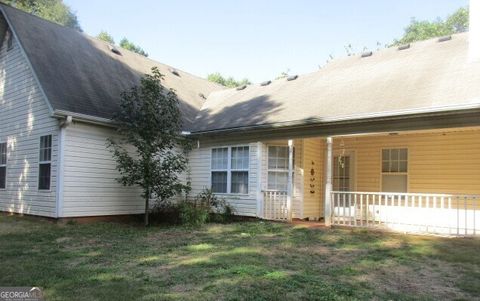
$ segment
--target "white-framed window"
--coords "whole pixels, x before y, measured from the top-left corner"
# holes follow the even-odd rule
[[[392,148],[388,149],[382,149],[382,192],[408,192],[408,148]]]
[[[6,187],[6,179],[7,159],[7,143],[0,143],[0,189],[5,189]]]
[[[289,153],[288,146],[268,146],[268,150],[267,181],[267,189],[270,190],[287,191],[288,181],[288,159]]]
[[[214,193],[225,193],[248,194],[249,174],[249,146],[236,146],[234,147],[227,147],[213,148],[211,155],[211,188]]]
[[[52,146],[52,135],[40,136],[39,162],[39,167],[38,190],[50,190],[51,178],[51,168]]]

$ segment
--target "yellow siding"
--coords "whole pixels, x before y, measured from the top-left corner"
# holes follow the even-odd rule
[[[323,183],[324,173],[324,162],[325,158],[324,149],[324,140],[319,138],[315,138],[311,139],[305,139],[303,152],[304,156],[304,184],[303,211],[303,218],[309,217],[310,218],[317,218],[323,216],[323,199],[324,187]],[[314,171],[314,176],[311,175],[312,168]]]
[[[343,144],[345,149],[354,151],[356,158],[356,191],[381,191],[381,148],[396,148],[407,147],[409,152],[408,173],[408,192],[417,193],[447,193],[470,194],[480,194],[480,130],[463,130],[465,131],[446,132],[401,134],[396,136],[385,135],[381,136],[372,136],[349,138],[334,138],[334,150],[341,150]]]

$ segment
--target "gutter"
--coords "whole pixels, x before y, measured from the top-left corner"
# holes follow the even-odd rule
[[[111,127],[115,127],[115,124],[111,119],[93,116],[85,114],[71,112],[63,110],[54,110],[53,115],[53,117],[60,118],[65,118],[70,116],[73,121],[79,121],[93,124],[106,126]]]
[[[286,128],[299,128],[334,125],[338,124],[367,123],[373,121],[385,121],[423,117],[441,116],[452,115],[464,113],[480,113],[480,103],[469,104],[450,106],[446,106],[431,108],[413,109],[393,111],[386,112],[346,115],[338,117],[326,118],[314,118],[281,122],[245,126],[225,128],[214,129],[202,131],[192,131],[190,136],[202,136],[249,131],[276,130]],[[480,123],[480,115],[479,117],[479,125]]]

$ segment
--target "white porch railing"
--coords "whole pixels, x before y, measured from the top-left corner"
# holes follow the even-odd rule
[[[263,218],[268,220],[289,221],[289,216],[287,200],[287,191],[279,191],[270,190],[264,191],[263,206]]]
[[[480,195],[421,194],[417,193],[386,193],[364,192],[345,192],[333,191],[331,195],[331,215],[332,225],[337,225],[353,227],[376,227],[405,232],[409,232],[464,236],[480,234]]]

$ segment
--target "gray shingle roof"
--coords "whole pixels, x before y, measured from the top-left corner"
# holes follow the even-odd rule
[[[3,4],[0,6],[24,50],[53,109],[71,112],[109,119],[118,108],[120,93],[128,89],[133,85],[138,83],[141,76],[149,72],[153,66],[158,67],[161,73],[165,75],[164,87],[175,89],[181,103],[181,107],[184,117],[184,127],[189,128],[198,111],[205,101],[199,94],[209,95],[212,91],[222,89],[221,86],[177,69],[179,76],[173,74],[169,71],[170,67],[129,51],[119,48],[121,55],[114,54],[109,48],[109,44],[81,33],[75,30],[52,23]]]
[[[271,124],[293,124],[307,121],[323,123],[336,120],[365,118],[365,116],[377,117],[425,111],[447,109],[454,106],[480,107],[480,62],[468,62],[468,33],[453,36],[451,40],[440,42],[436,39],[411,44],[410,48],[402,50],[390,48],[375,52],[370,56],[363,57],[358,55],[333,61],[317,72],[299,76],[296,80],[288,81],[284,79],[276,80],[267,86],[251,85],[240,91],[230,89],[211,93],[197,118],[195,131],[205,131]]]

